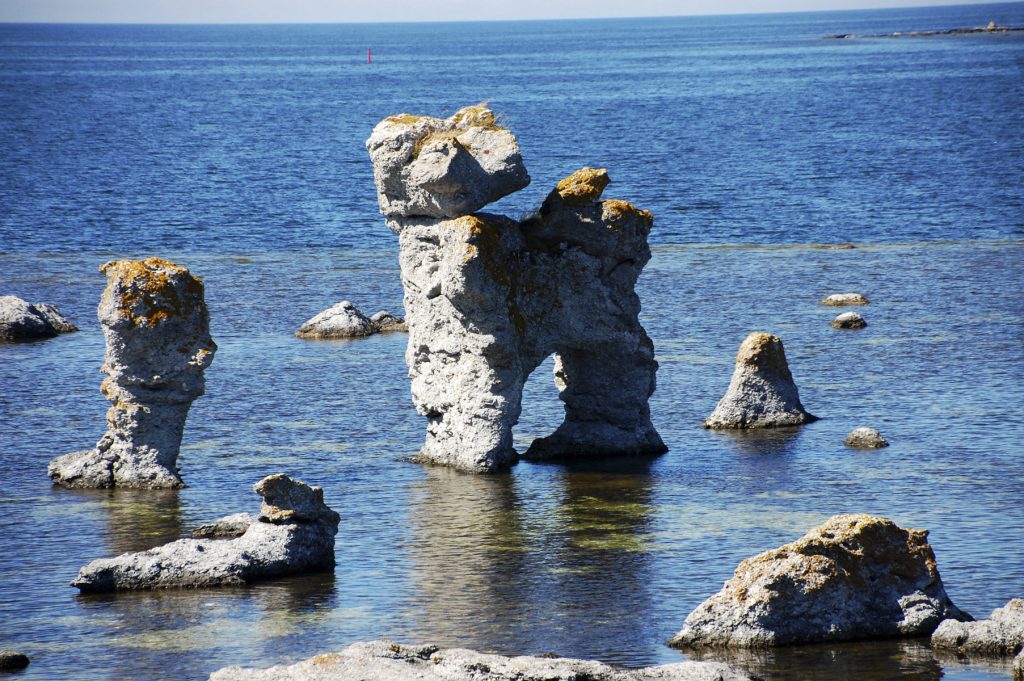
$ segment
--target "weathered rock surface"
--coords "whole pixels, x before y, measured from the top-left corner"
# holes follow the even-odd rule
[[[0,342],[11,341],[24,341],[48,338],[79,330],[64,318],[55,306],[46,304],[32,304],[15,296],[0,296]]]
[[[842,515],[831,518],[796,541],[742,561],[723,589],[696,608],[686,619],[683,628],[669,643],[678,647],[736,646],[741,647],[764,647],[810,643],[930,635],[943,619],[969,619],[946,595],[925,530],[903,529],[888,519],[863,515]]]
[[[855,312],[846,312],[835,317],[831,323],[832,327],[839,329],[859,329],[867,326],[866,320],[859,314]]]
[[[1019,681],[1024,680],[1024,650],[1022,650],[1014,659],[1012,666],[1015,681]]]
[[[0,672],[10,672],[22,670],[28,666],[30,661],[27,655],[16,651],[2,650],[0,653]]]
[[[492,130],[493,113],[471,107],[446,122],[406,116],[391,117],[376,127],[367,145],[374,163],[381,209],[400,241],[400,260],[410,338],[406,355],[416,409],[429,420],[420,460],[481,472],[505,469],[517,460],[511,432],[520,415],[522,390],[528,376],[549,356],[556,355],[555,381],[566,409],[566,420],[553,435],[535,441],[525,455],[540,458],[662,453],[666,448],[650,421],[648,399],[655,387],[654,346],[637,319],[641,304],[633,288],[650,255],[647,239],[654,216],[622,200],[600,200],[609,179],[606,170],[585,168],[562,180],[533,217],[520,223],[503,216],[472,212],[487,201],[445,205],[444,210],[427,210],[423,205],[441,205],[441,199],[417,198],[425,185],[414,183],[410,173],[394,165],[441,126],[458,119],[457,131],[465,129],[474,157],[504,159],[484,184],[501,189],[473,194],[492,200],[524,186],[526,177],[512,133]],[[438,165],[434,176],[438,187],[466,185],[460,170]]]
[[[308,320],[300,326],[295,335],[302,338],[323,339],[364,337],[377,332],[377,328],[366,315],[359,310],[349,301],[342,301]]]
[[[844,444],[848,447],[855,448],[870,449],[883,448],[889,446],[889,442],[883,438],[879,431],[873,428],[867,427],[858,427],[849,433],[844,440]]]
[[[191,537],[195,539],[207,538],[212,539],[229,539],[242,536],[254,522],[258,522],[258,518],[248,513],[237,513],[219,519],[211,523],[199,526],[191,532]]]
[[[828,306],[841,306],[864,305],[869,304],[869,299],[858,293],[841,293],[839,294],[833,294],[828,296],[818,304]]]
[[[202,281],[182,266],[157,258],[108,262],[99,268],[109,279],[97,310],[106,341],[106,354],[103,369],[107,374],[100,391],[113,403],[107,414],[108,431],[92,450],[78,451],[53,459],[47,472],[56,484],[69,487],[183,488],[176,464],[186,419],[191,403],[205,392],[204,370],[211,364],[217,347],[209,333],[209,322]]]
[[[404,332],[408,330],[405,320],[401,317],[393,315],[386,311],[381,310],[371,316],[370,320],[374,325],[378,332]]]
[[[793,426],[811,422],[818,419],[805,410],[799,398],[798,390],[788,366],[781,338],[765,333],[757,332],[751,334],[742,342],[736,357],[734,373],[727,391],[712,413],[704,422],[704,427],[712,429],[739,429]]]
[[[743,681],[751,679],[747,675],[722,663],[710,662],[685,662],[638,669],[618,669],[598,662],[556,657],[508,657],[462,649],[443,649],[430,645],[399,645],[386,640],[354,644],[339,653],[322,654],[296,664],[260,670],[237,667],[223,668],[210,675],[210,681],[406,681],[413,679],[428,681],[662,681]]]
[[[494,113],[481,105],[463,108],[447,119],[401,114],[386,118],[375,127],[366,145],[372,159],[381,212],[388,217],[411,217],[451,218],[470,214],[490,203],[527,186],[530,182],[514,134],[500,126]]]
[[[105,592],[109,591],[242,585],[260,580],[330,569],[334,566],[334,548],[339,516],[323,503],[323,490],[282,475],[275,475],[262,479],[253,489],[263,497],[263,508],[259,521],[250,523],[242,535],[232,539],[182,539],[142,552],[126,553],[114,558],[97,560],[82,568],[71,584],[84,592]],[[223,518],[212,526],[223,528],[238,525],[239,515]]]
[[[934,648],[948,650],[968,656],[975,655],[985,657],[1015,656],[1024,649],[1024,599],[1011,599],[1005,606],[995,609],[987,619],[970,622],[964,622],[951,619],[942,622],[931,636],[931,643]]]

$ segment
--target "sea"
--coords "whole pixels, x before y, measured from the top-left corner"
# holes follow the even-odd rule
[[[0,345],[0,645],[31,656],[22,679],[201,679],[220,667],[281,665],[378,637],[512,654],[554,653],[634,667],[693,659],[723,659],[767,680],[1007,679],[1008,660],[959,659],[931,650],[925,639],[740,652],[680,652],[664,645],[695,606],[719,590],[742,559],[791,541],[836,513],[870,513],[927,531],[947,590],[955,604],[981,618],[1024,589],[1024,32],[829,40],[827,34],[879,34],[987,25],[1024,26],[1024,3],[859,11],[604,20],[323,25],[0,25],[0,293],[56,305],[81,331],[40,342]],[[443,116],[485,100],[517,136],[533,184],[487,209],[516,217],[534,210],[558,180],[583,166],[606,167],[613,181],[605,194],[653,212],[652,257],[637,286],[660,367],[651,415],[670,451],[654,459],[518,465],[505,475],[469,475],[407,462],[421,444],[426,421],[412,409],[402,333],[349,341],[306,341],[292,335],[301,322],[343,299],[366,311],[403,312],[396,239],[380,217],[364,142],[379,119],[402,112]],[[72,491],[52,487],[45,469],[54,456],[91,447],[104,432],[107,403],[98,390],[105,343],[96,317],[105,261],[150,256],[173,259],[203,278],[218,352],[187,424],[179,464],[188,487],[178,492]],[[341,516],[334,572],[234,588],[81,596],[68,582],[89,561],[168,542],[221,515],[259,509],[252,484],[275,472],[318,485]],[[822,420],[795,430],[709,432],[701,426],[728,385],[737,346],[753,330],[780,335],[804,405]],[[514,442],[520,450],[557,427],[563,414],[548,361],[530,377]],[[822,297],[853,290],[869,297],[862,331],[836,331]],[[878,428],[892,445],[876,452],[846,449],[842,438],[861,424]]]

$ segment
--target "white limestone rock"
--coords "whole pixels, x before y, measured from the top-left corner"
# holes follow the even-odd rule
[[[866,320],[859,314],[855,312],[846,312],[835,317],[831,323],[833,328],[842,329],[859,329],[867,326]]]
[[[798,390],[788,366],[782,341],[779,337],[760,332],[749,334],[742,343],[737,354],[734,373],[727,391],[712,413],[704,422],[704,427],[711,429],[742,429],[793,426],[811,422],[818,419],[805,410],[799,398]]]
[[[308,320],[300,326],[295,335],[301,338],[316,339],[330,339],[364,337],[375,333],[379,330],[370,319],[350,302],[346,300],[338,303]]]
[[[493,112],[481,105],[466,107],[447,119],[401,114],[384,119],[374,129],[365,145],[372,159],[381,213],[388,217],[410,217],[451,218],[471,214],[486,205],[528,185],[530,181],[514,135],[499,125]]]
[[[714,662],[684,662],[637,669],[620,669],[597,662],[567,658],[522,656],[514,657],[481,653],[466,649],[444,649],[431,645],[400,645],[387,640],[353,644],[341,652],[322,654],[295,664],[261,669],[234,667],[223,668],[211,674],[210,681],[407,681],[411,679],[428,681],[751,681],[749,676],[725,664]]]
[[[407,332],[408,328],[403,318],[392,314],[384,310],[381,310],[371,316],[370,320],[378,332]]]
[[[683,628],[669,643],[679,647],[735,646],[748,648],[930,635],[943,619],[971,619],[947,598],[925,530],[904,529],[887,519],[865,515],[842,515],[833,517],[798,540],[742,561],[722,590],[697,607],[686,619]]]
[[[108,430],[94,448],[59,456],[49,464],[48,473],[55,483],[67,487],[183,488],[176,465],[186,418],[192,401],[203,394],[205,387],[204,370],[211,364],[217,346],[209,335],[209,323],[202,281],[181,266],[156,258],[135,261],[127,260],[105,263],[100,269],[109,279],[97,312],[106,340],[106,354],[103,369],[107,374],[100,391],[113,403],[107,414]]]
[[[931,642],[933,648],[952,651],[963,656],[998,657],[1007,657],[1016,655],[1024,649],[1024,599],[1015,598],[1009,601],[1003,606],[994,610],[987,619],[970,622],[964,622],[951,619],[942,622],[932,635]]]
[[[406,355],[415,407],[428,419],[427,435],[418,460],[480,472],[505,470],[518,459],[512,444],[512,429],[520,416],[522,391],[528,377],[549,355],[556,355],[556,382],[566,409],[565,423],[552,435],[535,441],[526,454],[531,457],[546,458],[658,454],[666,448],[651,422],[648,401],[656,386],[653,344],[638,321],[640,303],[633,286],[650,256],[647,239],[654,217],[624,201],[599,200],[608,179],[605,170],[583,169],[562,181],[535,217],[521,224],[503,216],[481,213],[448,220],[393,218],[400,242],[400,260],[410,338]]]
[[[323,490],[282,475],[275,475],[262,479],[253,489],[264,498],[260,521],[250,523],[242,535],[231,539],[182,539],[146,551],[123,554],[115,558],[96,560],[81,569],[71,584],[86,593],[172,588],[193,588],[243,585],[259,580],[331,569],[334,565],[334,548],[339,516],[323,503]],[[213,525],[224,527],[228,519],[222,519]]]
[[[888,447],[889,443],[876,429],[868,427],[857,427],[845,437],[844,443],[847,447],[865,449],[874,449]]]
[[[49,338],[65,333],[76,332],[77,328],[61,315],[60,311],[55,306],[47,304],[31,304],[17,296],[0,296],[0,342],[25,341]]]
[[[823,299],[819,304],[825,306],[840,306],[867,305],[870,301],[862,294],[850,292],[852,293],[844,293],[832,294]]]

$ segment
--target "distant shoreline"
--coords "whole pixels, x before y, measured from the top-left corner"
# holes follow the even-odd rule
[[[825,39],[885,38],[916,37],[938,36],[945,35],[988,34],[1001,34],[1024,31],[1024,27],[1014,27],[998,26],[992,21],[987,27],[957,28],[941,30],[898,32],[879,34],[833,34],[825,36]]]

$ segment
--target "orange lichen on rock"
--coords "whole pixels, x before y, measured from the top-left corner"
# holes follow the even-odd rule
[[[602,201],[602,219],[607,222],[614,223],[625,218],[634,218],[642,221],[648,229],[653,225],[653,214],[646,210],[639,209],[628,201],[615,199]]]
[[[103,296],[116,296],[119,315],[137,326],[154,327],[170,317],[190,314],[203,295],[203,282],[186,268],[160,258],[153,257],[142,260],[124,260],[107,262],[99,268],[108,278],[108,286]]]
[[[583,205],[595,202],[599,200],[604,190],[610,182],[607,170],[602,168],[595,169],[588,167],[584,167],[558,182],[554,191],[565,204],[572,205]]]
[[[464,107],[451,116],[449,120],[457,127],[463,129],[473,127],[477,127],[494,130],[502,129],[498,122],[498,118],[496,114],[487,108],[485,103],[474,105]]]

